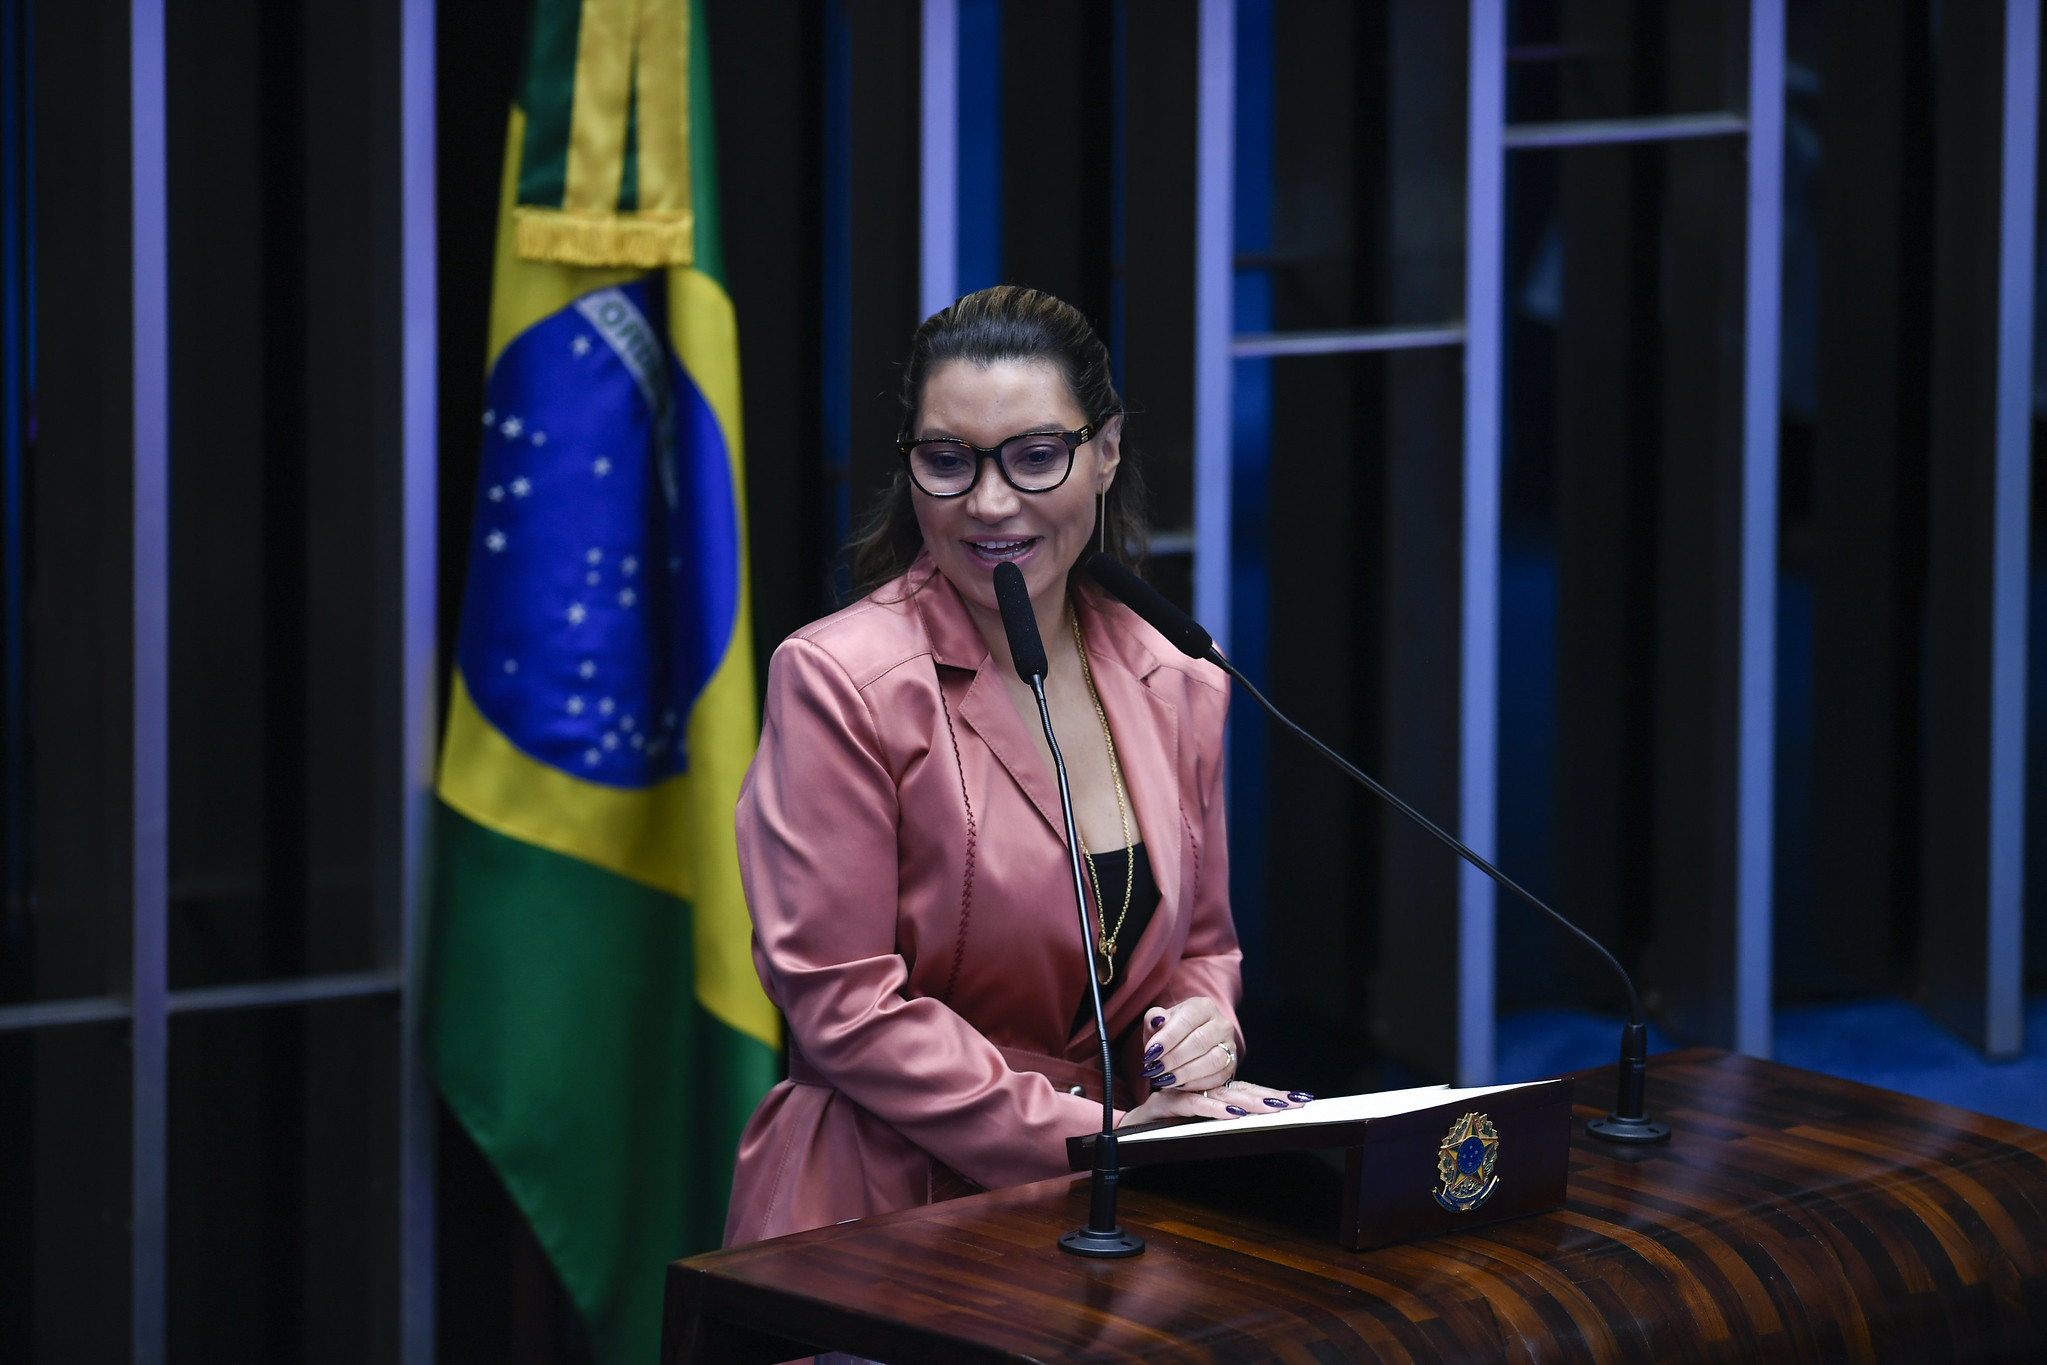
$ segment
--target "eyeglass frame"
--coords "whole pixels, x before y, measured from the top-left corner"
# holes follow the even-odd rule
[[[1122,412],[1109,412],[1076,430],[1041,429],[1016,433],[992,447],[980,447],[962,439],[950,437],[911,440],[906,434],[899,436],[898,447],[906,475],[913,486],[927,497],[949,499],[966,496],[978,486],[983,461],[993,459],[1004,482],[1019,494],[1034,495],[1055,491],[1070,478],[1078,448],[1099,435],[1103,424]],[[1026,489],[1017,484],[1000,458],[1002,447],[1031,436],[1059,436],[1067,448],[1068,465],[1058,481],[1044,488]],[[959,446],[972,452],[975,457],[974,475],[965,488],[956,493],[933,493],[918,482],[911,464],[911,453],[916,446],[941,443]]]

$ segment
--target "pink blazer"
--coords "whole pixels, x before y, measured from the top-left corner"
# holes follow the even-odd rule
[[[1065,1138],[1100,1127],[1099,1051],[1093,1022],[1073,1032],[1090,965],[1080,943],[1057,790],[956,591],[921,558],[906,577],[785,640],[770,663],[762,738],[737,805],[738,848],[761,983],[788,1020],[791,1077],[764,1098],[741,1137],[726,1230],[729,1245],[1065,1173]],[[1230,912],[1221,774],[1227,679],[1211,665],[1187,659],[1119,603],[1083,596],[1078,618],[1162,900],[1106,1007],[1118,1055],[1118,1102],[1142,1095],[1140,1010],[1205,994],[1233,1015],[1240,993],[1240,955]]]

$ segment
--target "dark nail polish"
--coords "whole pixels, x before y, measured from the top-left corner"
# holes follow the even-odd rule
[[[1176,1080],[1175,1075],[1168,1073],[1154,1079],[1153,1083],[1156,1088],[1164,1088],[1172,1086]]]
[[[1266,1105],[1275,1108],[1289,1108],[1287,1100],[1268,1097],[1262,1101]]]
[[[1313,1100],[1315,1097],[1311,1094],[1303,1092],[1289,1092],[1287,1098],[1296,1103],[1304,1104]]]
[[[1150,1020],[1151,1027],[1156,1028],[1162,1027],[1166,1019],[1162,1014],[1154,1017]]]
[[[1247,1116],[1248,1111],[1240,1107],[1233,1105],[1225,1105],[1226,1111],[1231,1115],[1239,1117]]]
[[[1162,1062],[1155,1061],[1146,1064],[1140,1073],[1148,1079],[1153,1079],[1160,1075],[1164,1070]]]
[[[1156,1060],[1162,1055],[1164,1045],[1155,1043],[1148,1048],[1144,1055],[1144,1061],[1149,1062]]]

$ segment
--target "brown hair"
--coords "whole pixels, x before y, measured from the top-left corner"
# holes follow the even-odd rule
[[[899,392],[905,438],[916,419],[926,381],[933,368],[958,360],[984,367],[1005,361],[1051,361],[1057,365],[1086,420],[1097,423],[1122,411],[1122,402],[1111,381],[1109,352],[1080,311],[1046,291],[1005,284],[969,294],[925,320],[914,333]],[[924,545],[906,473],[899,467],[849,541],[847,552],[854,596],[863,596],[906,572]],[[1103,504],[1107,547],[1112,556],[1134,568],[1142,561],[1147,535],[1144,484],[1127,445]]]

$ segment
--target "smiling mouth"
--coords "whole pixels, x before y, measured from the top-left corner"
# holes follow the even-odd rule
[[[963,542],[975,558],[989,564],[1015,561],[1028,555],[1040,541],[1040,537],[970,540]]]

